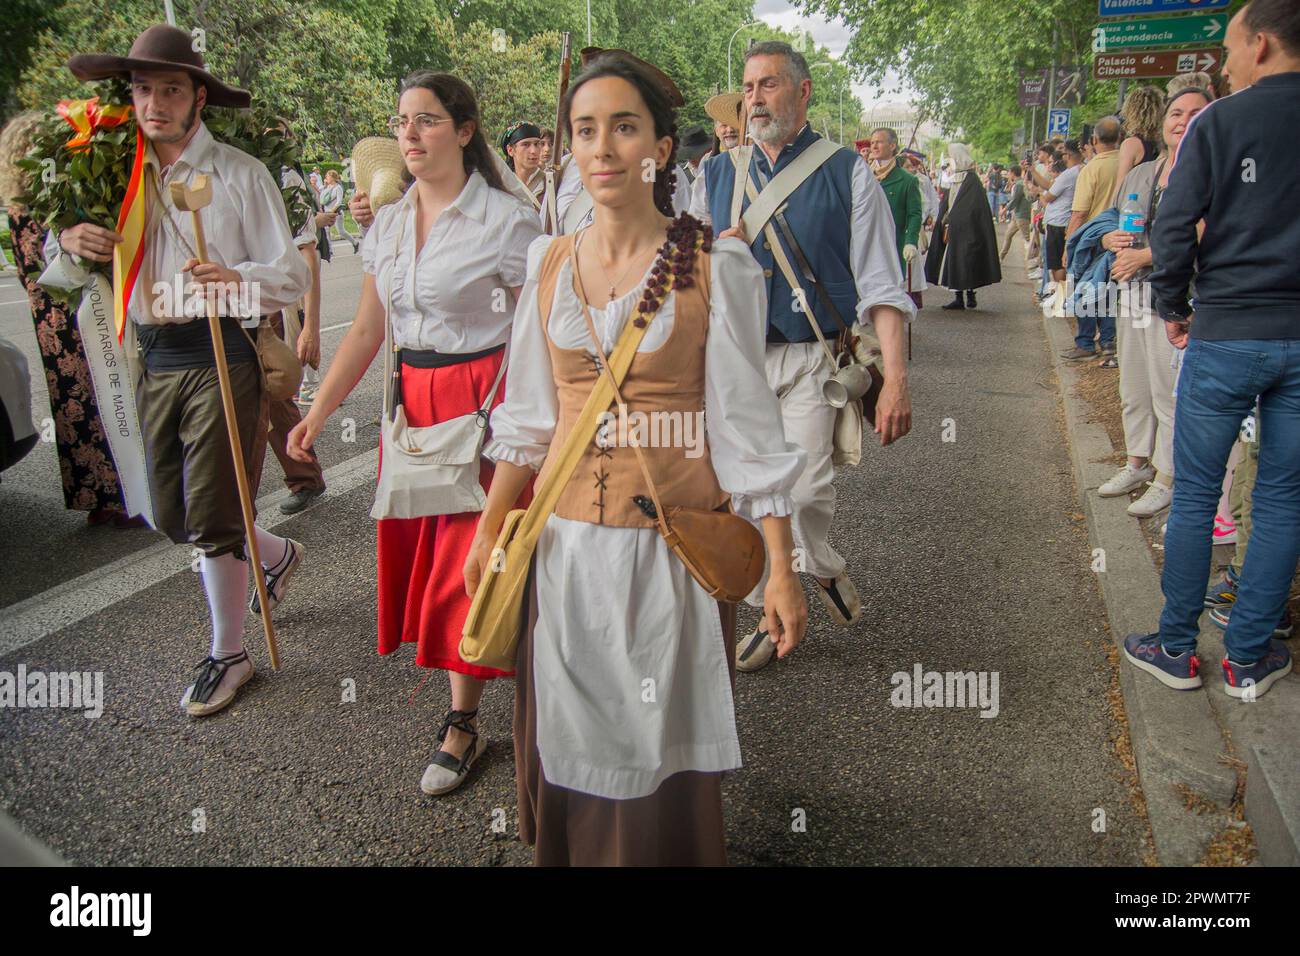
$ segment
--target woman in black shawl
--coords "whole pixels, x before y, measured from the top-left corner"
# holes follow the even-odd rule
[[[992,215],[984,189],[973,169],[973,161],[968,146],[953,143],[948,149],[961,180],[943,196],[937,216],[925,264],[927,282],[955,290],[955,300],[942,308],[952,310],[976,307],[975,289],[1000,282],[1001,275]]]

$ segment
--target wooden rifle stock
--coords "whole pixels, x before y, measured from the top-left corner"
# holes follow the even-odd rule
[[[559,235],[561,230],[559,220],[557,200],[562,161],[565,132],[562,128],[563,105],[570,81],[572,56],[571,49],[571,33],[564,30],[561,34],[561,47],[560,70],[552,151],[546,174],[546,187],[544,201],[545,214],[544,219],[546,232],[551,235]]]

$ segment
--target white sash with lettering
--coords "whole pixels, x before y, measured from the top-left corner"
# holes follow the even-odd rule
[[[135,379],[128,356],[128,346],[133,352],[134,330],[129,319],[123,342],[119,344],[114,326],[112,283],[107,276],[95,271],[82,288],[82,297],[77,313],[77,321],[105,436],[111,451],[128,514],[142,516],[154,527],[155,522],[146,469],[144,445],[135,396]],[[79,283],[69,280],[56,259],[37,280],[42,284],[57,288],[73,288]]]

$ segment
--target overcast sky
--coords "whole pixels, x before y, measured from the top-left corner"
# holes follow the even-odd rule
[[[842,56],[851,38],[851,32],[843,23],[822,18],[802,16],[788,0],[755,0],[755,17],[769,24],[788,30],[798,26],[810,32],[815,42],[829,50],[832,56],[838,59]],[[880,100],[910,102],[913,98],[913,92],[896,72],[889,71],[879,84],[854,82],[852,91],[868,109],[872,103]],[[743,49],[744,33],[736,39],[735,48]]]

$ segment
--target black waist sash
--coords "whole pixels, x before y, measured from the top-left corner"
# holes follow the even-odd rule
[[[402,388],[401,371],[404,366],[420,369],[433,369],[467,363],[502,351],[506,346],[502,344],[472,353],[447,353],[431,350],[401,348],[397,350],[399,360],[395,364],[393,372],[393,397],[392,406],[395,414],[397,405],[402,404]]]
[[[472,353],[448,353],[432,350],[400,348],[399,353],[400,363],[414,368],[431,369],[466,363],[500,352],[505,346],[503,344]]]
[[[150,371],[171,371],[215,367],[215,358],[208,319],[200,318],[188,322],[157,325],[136,325],[137,340],[145,361],[145,367]],[[220,318],[225,355],[228,365],[257,361],[256,351],[248,336],[256,336],[256,328],[249,329],[247,336],[240,326],[241,320],[233,316],[224,316]]]

